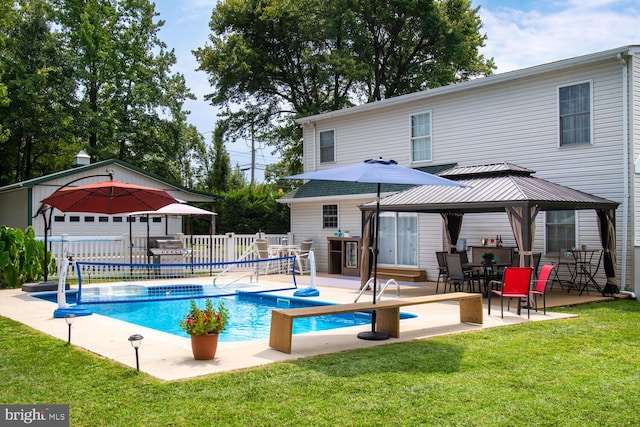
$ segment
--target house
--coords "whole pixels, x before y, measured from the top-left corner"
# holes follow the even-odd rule
[[[534,171],[536,177],[618,203],[615,211],[617,273],[619,288],[633,290],[635,282],[640,283],[640,239],[635,230],[639,221],[640,196],[636,192],[640,176],[640,46],[625,46],[618,48],[410,94],[297,120],[303,129],[304,172],[331,168],[372,158],[393,159],[403,165],[435,173],[457,166],[512,164]],[[375,187],[365,184],[311,181],[280,200],[291,208],[291,231],[297,239],[313,239],[318,271],[329,271],[331,263],[330,244],[337,232],[349,229],[352,235],[361,233],[363,213],[359,207],[375,199]],[[441,215],[413,212],[382,212],[379,262],[383,268],[424,270],[429,280],[438,277],[438,267],[435,252],[448,249],[445,227]],[[542,253],[542,262],[558,261],[563,249],[582,246],[601,247],[596,213],[588,210],[554,210],[537,214],[533,251]],[[483,239],[503,239],[503,246],[516,246],[507,216],[503,213],[467,213],[459,236],[467,246],[480,246]],[[382,186],[383,196],[395,193],[400,189]]]
[[[56,173],[5,186],[0,187],[0,224],[23,229],[30,225],[34,228],[36,236],[44,236],[45,224],[42,215],[37,214],[42,200],[62,186],[76,180],[78,185],[109,180],[108,173],[113,172],[114,180],[165,190],[178,200],[189,202],[210,203],[214,213],[216,197],[191,190],[144,171],[125,162],[115,159],[111,159],[95,163],[82,165]],[[146,231],[146,224],[134,225],[147,220],[146,216],[108,215],[85,213],[63,213],[54,209],[50,234],[57,236],[65,234],[72,236],[118,236],[129,235],[131,226],[134,234],[144,235]],[[183,232],[183,222],[180,216],[155,216],[149,219],[149,233],[154,236],[174,235]]]

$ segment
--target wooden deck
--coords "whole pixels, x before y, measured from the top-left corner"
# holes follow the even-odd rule
[[[569,292],[563,289],[556,283],[551,290],[547,290],[547,308],[570,306],[594,302],[611,301],[617,299],[612,297],[604,297],[595,291],[584,292],[581,296],[575,289]],[[316,286],[320,287],[325,286],[333,287],[350,288],[354,288],[354,299],[359,289],[360,281],[359,277],[352,277],[337,275],[319,274],[316,278]],[[436,282],[405,282],[399,281],[401,297],[414,297],[435,294],[436,286]],[[296,276],[297,283],[299,287],[306,287],[309,283],[309,275]],[[396,293],[396,287],[390,286],[385,293],[391,297],[395,297]],[[368,295],[371,299],[371,292],[366,292],[360,299],[361,301]],[[492,307],[495,302],[499,306],[500,300],[497,298],[492,300]],[[439,293],[442,293],[443,286],[440,283]],[[384,284],[387,279],[381,279],[380,282]],[[543,300],[539,298],[540,306]],[[622,294],[621,298],[627,297]]]

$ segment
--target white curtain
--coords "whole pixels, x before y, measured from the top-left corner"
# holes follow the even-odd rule
[[[413,213],[381,213],[380,218],[380,231],[379,236],[380,250],[378,259],[380,264],[404,266],[417,266],[418,251],[417,214]]]

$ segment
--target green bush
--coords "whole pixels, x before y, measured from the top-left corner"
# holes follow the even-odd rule
[[[2,225],[0,228],[0,288],[16,288],[25,283],[33,282],[42,279],[44,275],[44,258],[45,248],[43,242],[35,240],[35,232],[31,226],[27,227],[25,231],[18,228],[16,229]],[[53,264],[53,260],[50,256],[50,265]]]

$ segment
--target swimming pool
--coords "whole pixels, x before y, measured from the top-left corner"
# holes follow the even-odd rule
[[[220,342],[237,342],[268,338],[270,333],[271,309],[276,308],[293,308],[315,306],[330,303],[278,296],[274,294],[238,292],[235,296],[216,297],[212,298],[215,308],[219,299],[223,299],[229,311],[229,321],[227,329],[220,335]],[[184,337],[189,337],[179,326],[179,322],[190,308],[190,299],[141,302],[123,302],[103,304],[92,304],[84,307],[95,313]],[[293,323],[293,334],[371,324],[370,313],[347,313],[339,315],[321,316],[296,319]],[[54,292],[34,296],[55,302],[57,297]],[[68,302],[74,303],[74,292],[70,290],[67,294]],[[417,316],[409,313],[401,313],[401,319]],[[204,307],[204,300],[196,299],[198,306]]]

